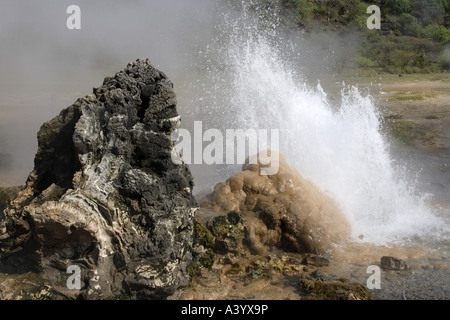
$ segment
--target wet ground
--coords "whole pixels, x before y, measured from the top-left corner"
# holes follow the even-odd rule
[[[177,299],[208,299],[215,300],[219,299],[292,300],[303,299],[306,295],[305,291],[300,288],[298,281],[303,274],[307,274],[316,279],[321,278],[325,280],[335,280],[343,277],[366,286],[369,278],[373,273],[367,268],[372,265],[380,266],[380,261],[375,261],[368,263],[346,263],[330,259],[330,265],[320,267],[309,265],[297,264],[298,270],[281,272],[273,271],[256,278],[246,266],[252,258],[256,261],[257,257],[247,257],[240,260],[236,259],[233,266],[219,263],[223,258],[218,259],[211,270],[203,269],[191,286]],[[450,296],[450,263],[447,257],[435,256],[404,260],[408,266],[408,270],[401,270],[397,271],[380,269],[380,289],[370,289],[375,300],[448,300]],[[299,254],[277,251],[269,254],[273,256],[284,257],[288,256],[290,260],[301,261],[303,257]],[[236,268],[237,264],[241,268]]]

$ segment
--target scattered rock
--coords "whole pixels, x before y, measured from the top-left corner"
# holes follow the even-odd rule
[[[0,226],[0,270],[19,272],[34,270],[43,274],[52,288],[66,292],[71,298],[99,299],[117,296],[131,296],[142,299],[153,298],[164,299],[188,284],[190,279],[187,268],[192,258],[194,215],[197,205],[192,193],[193,182],[189,168],[183,163],[173,163],[172,156],[177,157],[171,136],[181,123],[176,108],[176,99],[172,84],[165,74],[154,68],[148,60],[137,60],[112,77],[105,78],[103,85],[62,111],[59,115],[42,126],[38,134],[38,149],[35,159],[35,166],[27,181],[26,186],[5,212],[5,217]],[[67,278],[66,270],[72,264],[81,268],[82,286],[80,290],[68,290],[63,281],[58,282],[54,279]]]
[[[340,278],[336,280],[332,280],[326,281],[322,279],[315,279],[307,275],[303,275],[298,282],[301,289],[307,292],[305,299],[308,300],[373,300],[373,297],[370,291],[363,285],[359,283],[353,282],[345,278]]]
[[[403,270],[408,269],[406,262],[398,258],[387,256],[383,256],[381,259],[381,268],[385,270]]]

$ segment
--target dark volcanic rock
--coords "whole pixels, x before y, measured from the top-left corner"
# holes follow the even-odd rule
[[[35,168],[29,176],[26,187],[5,211],[5,218],[0,226],[0,269],[18,272],[32,270],[44,273],[53,288],[69,296],[93,299],[127,295],[139,298],[165,298],[189,283],[187,268],[191,260],[192,234],[196,203],[192,195],[193,181],[188,167],[184,164],[177,164],[172,161],[172,156],[178,157],[174,151],[171,134],[180,124],[173,85],[164,74],[153,67],[148,60],[137,60],[111,78],[106,78],[102,86],[95,89],[92,94],[78,100],[59,115],[42,126],[38,134],[39,147],[35,159]],[[67,269],[71,264],[81,267],[81,290],[67,290],[65,281]]]

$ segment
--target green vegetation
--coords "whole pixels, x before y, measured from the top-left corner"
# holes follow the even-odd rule
[[[133,296],[128,294],[122,293],[120,294],[118,294],[114,296],[109,299],[106,300],[135,300],[137,299]]]
[[[187,270],[191,278],[194,279],[198,274],[201,268],[211,269],[214,262],[215,256],[214,250],[215,244],[215,239],[211,232],[199,222],[195,220],[194,223],[194,234],[193,232],[194,247],[198,248],[200,246],[204,249],[199,252],[197,250],[193,250],[193,258],[190,264],[188,265]]]
[[[357,62],[359,68],[392,73],[421,73],[450,71],[450,27],[450,0],[376,0],[372,1],[350,0],[282,0],[285,7],[296,12],[302,27],[306,30],[312,30],[318,26],[328,29],[357,31],[362,33],[364,41],[361,47],[361,54]],[[371,3],[379,6],[381,13],[381,30],[370,30],[365,26],[369,15],[365,12]]]

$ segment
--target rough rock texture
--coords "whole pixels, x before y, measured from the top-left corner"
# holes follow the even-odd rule
[[[323,257],[311,255],[307,255],[303,260],[302,263],[306,265],[320,267],[324,266],[328,266],[330,262],[329,261],[329,260]]]
[[[359,283],[351,281],[345,278],[340,278],[336,280],[325,280],[320,278],[316,280],[308,275],[302,275],[298,282],[300,289],[308,293],[307,294],[304,300],[373,300],[372,293],[363,285]]]
[[[334,201],[321,192],[317,187],[303,177],[293,168],[286,163],[283,157],[279,155],[278,173],[273,175],[260,175],[260,165],[248,164],[244,165],[243,171],[238,173],[223,183],[216,185],[214,191],[202,205],[201,215],[205,216],[220,212],[236,211],[243,216],[248,233],[249,245],[251,250],[257,254],[263,254],[272,246],[278,247],[302,253],[311,253],[324,254],[329,253],[334,244],[349,239],[351,229],[347,220]]]
[[[247,250],[246,248],[248,233],[245,224],[245,222],[237,212],[232,211],[225,215],[219,216],[212,219],[208,222],[207,226],[211,232],[215,239],[215,251],[222,253],[226,253],[230,252],[236,254],[245,254]]]
[[[127,295],[137,298],[165,298],[190,282],[187,267],[191,260],[193,226],[196,203],[192,195],[193,181],[188,166],[171,161],[175,153],[170,135],[180,125],[173,85],[164,74],[153,67],[148,60],[137,60],[112,77],[105,78],[103,85],[64,110],[56,117],[42,126],[38,134],[39,144],[34,169],[28,178],[26,187],[13,202],[0,226],[0,271],[23,272],[30,270],[43,273],[54,288],[69,296],[93,299]],[[69,265],[78,265],[81,269],[81,290],[68,290],[66,286],[66,271]]]
[[[3,212],[6,208],[10,200],[10,197],[6,190],[0,186],[0,221],[3,217]]]
[[[398,258],[393,257],[389,256],[383,256],[380,261],[381,264],[381,268],[385,270],[404,270],[408,269],[406,262]]]
[[[0,170],[7,170],[9,169],[12,162],[12,158],[10,154],[8,154],[0,152]]]

